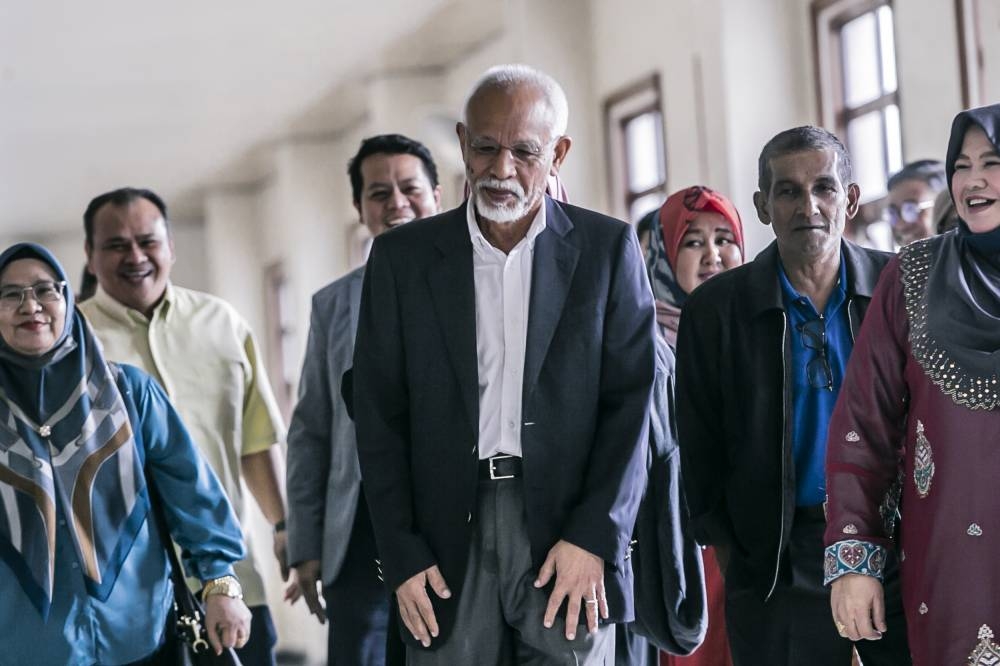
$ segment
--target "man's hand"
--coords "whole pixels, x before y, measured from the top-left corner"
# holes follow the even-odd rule
[[[410,578],[397,588],[396,593],[400,614],[406,627],[416,639],[425,647],[430,647],[431,637],[438,637],[438,627],[430,598],[426,590],[428,583],[440,599],[450,599],[451,593],[437,566],[435,565]]]
[[[279,564],[282,580],[287,582],[289,577],[289,568],[287,562],[287,530],[281,529],[274,532],[273,543],[273,550],[276,558]]]
[[[212,594],[204,598],[205,614],[205,624],[208,641],[217,655],[221,655],[224,648],[241,648],[248,642],[250,635],[251,613],[243,601],[237,598],[233,598],[220,594]]]
[[[321,583],[320,577],[321,567],[321,560],[306,560],[292,568],[291,582],[285,590],[284,599],[291,604],[296,603],[300,597],[304,597],[309,612],[315,616],[322,625],[326,620],[325,609],[319,597],[318,588]]]
[[[545,628],[551,628],[558,610],[564,598],[568,598],[565,632],[566,640],[573,640],[579,621],[580,605],[584,604],[588,630],[593,633],[598,629],[598,614],[606,620],[609,616],[603,577],[605,564],[602,559],[571,543],[561,540],[553,546],[539,571],[539,575],[534,584],[536,588],[542,588],[555,575],[556,579],[543,620]]]
[[[846,574],[831,583],[831,605],[834,622],[840,635],[853,641],[864,639],[871,640],[878,640],[886,630],[884,595],[882,584],[875,577],[859,574]]]

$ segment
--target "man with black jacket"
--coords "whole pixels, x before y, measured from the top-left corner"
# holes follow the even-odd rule
[[[853,646],[830,621],[829,592],[822,586],[826,431],[851,349],[880,273],[890,255],[860,248],[842,239],[845,222],[858,212],[860,191],[852,180],[849,154],[836,136],[816,127],[800,127],[779,133],[763,148],[759,161],[759,190],[753,197],[760,221],[773,227],[777,239],[751,262],[708,281],[688,298],[681,321],[677,349],[679,443],[693,533],[700,543],[716,545],[726,578],[727,628],[735,665],[846,666]],[[897,577],[891,574],[887,588],[887,620],[873,640],[856,644],[865,666],[910,664]]]

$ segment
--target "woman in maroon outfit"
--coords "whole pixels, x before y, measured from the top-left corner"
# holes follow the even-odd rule
[[[693,186],[672,194],[653,218],[646,256],[655,298],[660,331],[671,347],[675,347],[678,322],[684,300],[697,286],[716,274],[743,264],[744,259],[743,230],[739,215],[732,203],[719,193],[703,186]],[[661,659],[662,666],[732,666],[725,628],[724,582],[712,547],[703,550],[708,612],[708,627],[704,642],[691,656],[664,655]]]
[[[828,514],[825,562],[826,582],[832,582],[832,617],[839,631],[853,640],[878,638],[885,629],[880,578],[887,548],[898,548],[910,648],[915,666],[1000,664],[1000,647],[993,633],[1000,630],[1000,494],[998,490],[1000,419],[1000,104],[960,113],[953,123],[946,164],[950,189],[961,223],[956,230],[909,245],[885,268],[858,338],[830,426],[827,457]]]

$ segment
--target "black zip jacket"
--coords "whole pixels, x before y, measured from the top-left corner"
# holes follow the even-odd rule
[[[775,241],[749,263],[716,276],[694,291],[684,305],[677,343],[677,410],[683,481],[691,516],[690,527],[697,542],[719,546],[720,558],[739,561],[740,586],[754,587],[766,600],[777,582],[781,557],[789,539],[795,508],[795,472],[792,457],[792,415],[790,335],[777,269],[778,249]],[[891,256],[843,241],[843,257],[847,264],[847,304],[852,341],[856,336],[880,273]]]

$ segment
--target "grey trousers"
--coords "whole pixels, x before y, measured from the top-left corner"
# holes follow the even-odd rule
[[[613,625],[602,625],[595,634],[588,634],[585,623],[578,628],[574,641],[566,641],[564,621],[558,618],[552,628],[546,629],[542,623],[549,594],[532,586],[538,572],[532,568],[521,479],[480,482],[478,494],[478,512],[467,570],[458,604],[456,624],[446,642],[437,649],[429,650],[407,646],[407,664],[412,666],[447,665],[505,666],[511,664],[537,666],[552,664],[567,665],[614,666],[615,633]]]

